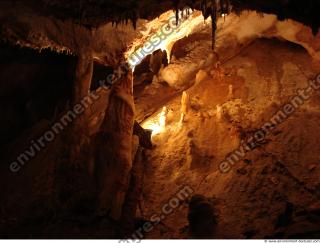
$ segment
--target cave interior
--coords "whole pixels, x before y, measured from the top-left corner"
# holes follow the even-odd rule
[[[320,239],[320,146],[319,142],[320,126],[320,2],[316,0],[153,0],[2,0],[0,4],[0,118],[0,149],[1,153],[0,170],[0,238],[5,239],[219,239]]]

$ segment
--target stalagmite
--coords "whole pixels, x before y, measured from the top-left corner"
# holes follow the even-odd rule
[[[130,183],[128,191],[126,195],[125,202],[122,209],[121,222],[121,234],[125,237],[129,237],[134,230],[134,226],[135,220],[137,215],[136,214],[142,193],[143,181],[144,171],[145,153],[145,149],[152,149],[151,136],[151,132],[150,134],[145,130],[136,122],[134,124],[132,143],[132,158],[134,158],[132,168],[130,175]]]
[[[233,99],[234,97],[233,89],[233,85],[230,84],[228,87],[228,97],[227,95],[228,99]]]
[[[136,217],[136,213],[138,206],[139,200],[141,196],[142,191],[143,177],[144,166],[143,162],[144,162],[142,154],[143,152],[143,148],[138,145],[134,158],[131,174],[129,189],[125,199],[125,202],[122,209],[121,221],[122,229],[122,233],[124,237],[129,237],[134,230],[134,222]],[[139,145],[139,138],[138,140],[138,144]]]
[[[181,102],[181,114],[180,123],[183,123],[185,121],[185,117],[187,114],[189,107],[189,96],[185,90],[182,95]]]
[[[166,120],[168,111],[167,107],[163,107],[162,109],[162,113],[161,111],[159,119],[159,124],[163,131],[164,128],[165,129],[166,124]]]
[[[216,115],[218,120],[221,120],[222,118],[222,106],[221,105],[217,105],[216,108]]]
[[[98,200],[99,202],[99,212],[104,214],[109,213],[110,216],[115,219],[119,219],[121,215],[121,211],[129,183],[131,167],[132,167],[132,138],[134,119],[133,83],[131,70],[125,75],[123,76],[115,83],[110,95],[109,101],[109,105],[107,109],[105,118],[101,126],[101,130],[104,134],[104,143],[101,144],[98,152],[95,171],[97,178],[99,194]]]

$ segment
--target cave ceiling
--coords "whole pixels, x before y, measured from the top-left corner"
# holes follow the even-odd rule
[[[49,48],[59,52],[65,52],[80,55],[91,53],[105,64],[118,65],[114,62],[123,54],[133,40],[138,37],[147,20],[152,20],[168,10],[175,10],[187,7],[201,11],[205,17],[209,17],[212,0],[165,0],[161,1],[151,0],[136,0],[132,1],[124,0],[71,0],[67,1],[61,0],[39,0],[21,1],[0,1],[1,39],[20,45],[38,49]],[[311,27],[314,35],[318,32],[320,25],[319,14],[320,2],[316,0],[307,0],[303,1],[297,0],[230,0],[232,11],[239,13],[244,10],[254,10],[265,13],[277,14],[279,20],[292,19]]]
[[[69,1],[59,0],[33,0],[20,2],[44,15],[52,15],[58,18],[65,19],[70,19],[89,27],[95,27],[108,22],[118,22],[131,20],[134,23],[138,18],[147,19],[152,19],[158,16],[162,13],[171,9],[183,8],[187,6],[196,9],[203,10],[203,5],[210,6],[211,0],[165,0],[161,1],[151,0],[100,0],[73,0]],[[229,0],[236,11],[247,9],[276,14],[280,20],[290,18],[303,23],[312,27],[314,32],[318,31],[320,25],[319,18],[320,3],[316,0],[307,0],[303,1],[297,0]]]

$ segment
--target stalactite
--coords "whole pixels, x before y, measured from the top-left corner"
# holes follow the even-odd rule
[[[207,5],[207,1],[205,0],[203,0],[201,6],[201,10],[204,17],[206,14]]]
[[[212,28],[212,50],[216,49],[215,48],[216,28],[217,30],[217,1],[215,0],[211,0],[211,12]]]
[[[204,18],[205,19],[206,19],[211,16],[211,13],[212,1],[210,5],[207,1],[204,1],[203,3],[203,7],[202,11]]]
[[[176,26],[178,26],[179,22],[179,9],[176,9],[176,13],[175,11],[176,17]]]
[[[202,13],[203,17],[204,15],[203,10],[202,12],[203,6],[202,7],[203,4],[201,0],[200,4],[200,8],[199,8]],[[205,17],[204,19],[204,25],[205,23]]]
[[[226,2],[227,14],[231,13],[230,12],[230,9],[231,5],[230,4],[230,0],[226,0]]]
[[[136,26],[138,18],[139,18],[139,16],[137,12],[137,11],[134,10],[131,14],[131,17],[130,18],[134,29],[136,30],[136,27],[138,26]]]
[[[223,13],[224,13],[225,9],[225,0],[220,0],[220,7],[219,5],[220,9],[220,12]]]
[[[179,22],[179,1],[181,0],[174,0],[175,15],[176,17],[176,26],[178,26]]]
[[[223,16],[225,22],[226,15],[229,14],[230,10],[230,5],[229,0],[220,0],[220,11]]]
[[[133,27],[135,31],[136,29],[136,20],[133,20],[132,24],[133,22]]]

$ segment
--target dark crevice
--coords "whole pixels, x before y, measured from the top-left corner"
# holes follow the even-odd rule
[[[39,52],[31,49],[12,46],[2,42],[0,45],[0,51],[2,55],[0,62],[0,111],[1,115],[0,144],[7,143],[20,135],[25,130],[33,126],[42,119],[51,119],[55,113],[60,113],[65,107],[67,100],[70,99],[74,77],[76,61],[75,57],[60,54],[46,50]]]

